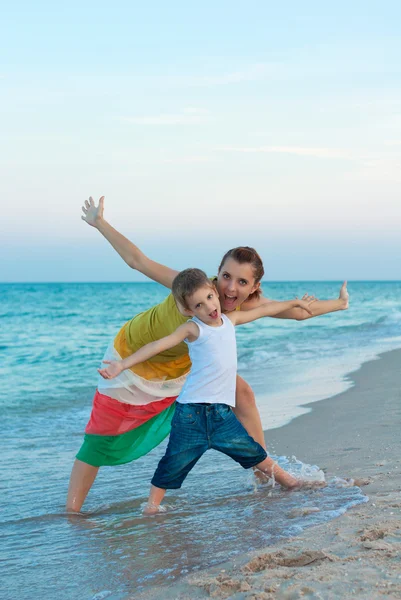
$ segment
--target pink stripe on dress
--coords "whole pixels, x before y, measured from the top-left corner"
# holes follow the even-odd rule
[[[171,405],[175,401],[177,396],[169,397],[144,405],[133,405],[120,402],[101,393],[97,390],[94,397],[91,415],[85,431],[88,434],[109,436],[113,436],[125,433],[138,427],[160,413]]]

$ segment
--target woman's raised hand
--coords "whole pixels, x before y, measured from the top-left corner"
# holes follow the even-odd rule
[[[98,369],[99,374],[105,379],[110,379],[114,378],[119,375],[122,371],[123,370],[122,365],[122,361],[111,361],[103,360],[102,362],[109,365],[110,366],[100,369]]]
[[[84,214],[80,217],[91,226],[96,227],[99,222],[103,217],[104,205],[104,195],[99,200],[98,206],[96,206],[94,202],[92,197],[89,197],[89,200],[85,200],[85,204],[81,207]]]

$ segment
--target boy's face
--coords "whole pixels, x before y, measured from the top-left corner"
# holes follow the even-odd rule
[[[213,286],[205,286],[200,288],[191,296],[187,297],[186,301],[189,308],[189,313],[195,316],[205,323],[212,326],[219,326],[221,323],[221,308],[217,292]]]

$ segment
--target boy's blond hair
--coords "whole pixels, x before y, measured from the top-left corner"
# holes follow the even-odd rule
[[[187,302],[187,298],[193,295],[200,288],[207,286],[216,291],[216,289],[214,285],[207,276],[205,272],[196,268],[189,268],[180,272],[173,281],[172,288],[172,293],[176,301],[189,311],[189,307]]]

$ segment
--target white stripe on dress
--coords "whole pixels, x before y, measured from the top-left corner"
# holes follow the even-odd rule
[[[99,375],[98,378],[98,388],[99,392],[123,403],[134,405],[144,405],[158,400],[162,400],[167,397],[173,397],[179,394],[187,377],[187,374],[175,379],[159,379],[147,380],[135,374],[131,370],[127,369],[121,373],[115,379],[105,379]],[[114,347],[114,342],[112,342],[107,349],[103,359],[111,361],[116,360],[121,360],[121,357]],[[104,363],[100,366],[104,368]]]

